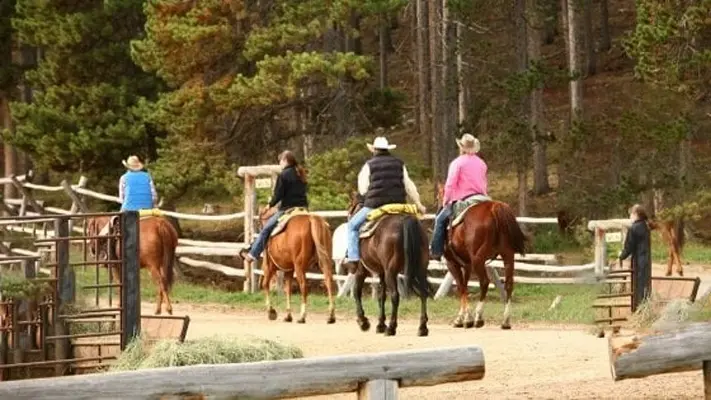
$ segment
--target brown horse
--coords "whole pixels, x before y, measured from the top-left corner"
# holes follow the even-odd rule
[[[354,292],[357,311],[357,321],[362,331],[367,331],[370,327],[369,321],[365,316],[362,304],[362,296],[363,286],[369,271],[380,278],[380,291],[378,299],[380,313],[376,333],[383,333],[387,336],[396,335],[398,310],[400,297],[398,290],[398,274],[405,273],[405,290],[415,292],[421,300],[421,312],[418,336],[428,336],[427,298],[431,296],[432,292],[427,279],[428,257],[427,234],[416,216],[403,214],[393,214],[380,217],[380,221],[372,236],[360,239],[361,261],[354,271],[355,275]],[[354,193],[351,197],[348,213],[348,219],[362,207],[360,196]],[[386,290],[390,295],[392,307],[389,325],[385,325],[385,312]]]
[[[291,215],[282,233],[269,238],[265,247],[263,267],[264,274],[262,284],[266,297],[266,303],[269,319],[274,321],[277,317],[277,311],[272,307],[270,292],[271,281],[278,269],[284,272],[284,288],[286,299],[286,315],[283,321],[292,322],[291,303],[292,279],[295,277],[300,289],[302,300],[298,323],[305,323],[308,292],[306,273],[310,266],[317,264],[322,272],[329,300],[329,315],[327,320],[329,324],[335,323],[335,307],[333,295],[333,279],[331,254],[332,240],[330,229],[328,224],[324,218],[313,214]],[[263,207],[260,211],[260,220],[263,225],[275,210]]]
[[[172,316],[172,306],[169,295],[174,279],[175,250],[177,246],[178,236],[176,230],[169,221],[161,217],[152,216],[140,218],[140,227],[139,260],[140,268],[148,269],[154,282],[158,288],[158,298],[155,311],[156,316],[162,313],[162,305],[165,300],[167,313]],[[97,261],[104,261],[109,260],[109,252],[112,247],[115,252],[114,256],[121,258],[121,242],[115,239],[112,246],[107,238],[90,240],[89,249]],[[118,234],[120,230],[119,224],[111,224],[111,218],[107,216],[98,216],[87,220],[87,236],[97,236],[109,234]],[[115,282],[121,282],[121,264],[115,264],[107,265],[103,265],[111,269]]]
[[[650,221],[648,224],[650,229],[653,230],[657,229],[661,231],[663,241],[667,244],[669,257],[665,276],[672,276],[672,266],[676,263],[676,271],[679,276],[683,276],[683,268],[681,258],[681,254],[685,240],[684,225],[683,219],[677,219],[670,221]]]
[[[487,260],[494,260],[499,254],[503,260],[505,281],[504,285],[505,303],[504,317],[501,328],[510,330],[511,301],[514,284],[514,257],[516,253],[524,255],[527,239],[519,226],[513,211],[506,203],[492,200],[475,205],[465,211],[462,223],[449,230],[444,255],[449,271],[455,279],[460,298],[460,307],[458,315],[453,322],[453,326],[469,328],[473,326],[478,328],[484,326],[483,309],[490,282],[486,267]],[[480,286],[480,293],[475,315],[472,321],[468,298],[468,282],[472,272],[477,275]],[[444,186],[438,182],[438,203],[443,197]]]

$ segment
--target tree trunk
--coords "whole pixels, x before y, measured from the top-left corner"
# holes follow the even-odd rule
[[[526,10],[527,0],[516,0],[514,5],[515,9],[516,39],[517,64],[517,69],[521,74],[529,69],[528,47],[528,22]],[[527,212],[527,170],[530,153],[526,152],[526,154],[521,154],[516,157],[516,165],[518,185],[518,207],[520,216],[525,216]],[[530,104],[531,95],[522,97],[520,104],[519,113],[521,119],[530,119]]]
[[[559,14],[558,5],[556,0],[545,0],[541,11],[543,14],[544,35],[543,39],[543,43],[547,45],[552,44],[555,38],[558,34],[558,22]]]
[[[546,142],[544,132],[543,109],[543,91],[540,85],[533,89],[530,95],[529,116],[529,126],[532,137],[533,149],[533,167],[534,171],[533,178],[533,188],[534,194],[539,195],[550,192],[550,187],[548,177]],[[537,0],[528,0],[527,5],[528,14],[530,19],[526,26],[527,61],[530,63],[540,61],[541,55],[541,27],[544,26],[541,13],[537,8]]]
[[[600,16],[601,20],[600,27],[600,51],[606,51],[610,50],[611,46],[611,40],[609,28],[609,19],[608,0],[600,0]]]
[[[518,216],[527,216],[527,194],[528,190],[527,185],[527,176],[526,169],[520,165],[517,169],[518,191]]]
[[[592,0],[584,0],[583,6],[584,8],[584,21],[586,60],[586,76],[591,76],[596,74],[597,60],[597,56],[595,48],[595,42],[593,34],[592,9]]]
[[[416,9],[416,52],[418,76],[418,98],[419,136],[422,142],[426,143],[429,166],[434,164],[432,144],[431,140],[432,136],[430,126],[430,104],[429,87],[430,83],[429,74],[429,44],[428,21],[428,9],[427,0],[417,0]]]
[[[464,81],[463,58],[462,52],[463,46],[462,34],[463,29],[461,23],[457,22],[456,25],[456,43],[457,47],[456,49],[457,53],[456,60],[457,80],[458,92],[458,110],[457,121],[460,127],[463,126],[467,118],[467,101]]]
[[[583,95],[582,91],[583,87],[582,77],[580,73],[580,67],[579,52],[580,48],[579,43],[578,24],[576,0],[567,0],[567,16],[568,28],[567,32],[568,40],[568,55],[569,73],[571,78],[570,85],[570,101],[571,107],[570,111],[571,127],[582,117],[583,107],[582,101]]]
[[[441,143],[444,151],[442,155],[443,159],[443,174],[446,178],[449,160],[454,158],[456,149],[454,137],[458,132],[457,126],[458,122],[458,88],[456,36],[457,29],[456,22],[451,19],[451,14],[446,0],[442,0],[442,33],[442,52],[443,60],[442,83],[443,93],[442,126]]]
[[[3,142],[4,160],[4,176],[16,175],[16,153],[14,147],[7,142]],[[2,116],[2,128],[11,132],[13,129],[9,101],[5,96],[0,99],[0,116]],[[17,197],[17,193],[16,188],[12,185],[4,185],[3,197],[7,199]]]
[[[446,145],[443,139],[442,113],[443,105],[442,70],[442,37],[440,33],[442,9],[442,0],[429,0],[429,6],[428,15],[429,19],[430,71],[431,105],[431,121],[432,161],[433,176],[435,181],[445,181],[447,169],[446,156]]]
[[[379,18],[379,84],[380,89],[383,90],[388,86],[388,76],[387,59],[389,50],[387,44],[387,39],[389,35],[390,23],[387,14],[381,14]]]

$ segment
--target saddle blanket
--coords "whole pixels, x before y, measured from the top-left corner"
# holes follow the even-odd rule
[[[293,217],[301,215],[309,215],[309,211],[305,208],[301,207],[296,207],[288,209],[279,219],[276,226],[272,232],[271,231],[270,237],[273,237],[283,232],[285,229],[290,219]]]
[[[420,219],[421,215],[416,205],[412,204],[387,204],[369,212],[366,218],[366,222],[361,227],[359,231],[359,238],[367,238],[373,235],[379,224],[382,220],[382,217],[386,215],[401,215],[403,214],[416,216]]]
[[[460,224],[463,220],[467,210],[479,204],[493,200],[489,196],[477,194],[468,197],[462,200],[456,202],[453,206],[453,212],[450,223],[450,229]]]

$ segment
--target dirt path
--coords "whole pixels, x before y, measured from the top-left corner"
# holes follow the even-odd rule
[[[464,345],[480,345],[486,357],[486,377],[480,381],[401,390],[401,399],[616,399],[694,399],[703,396],[702,372],[663,375],[639,380],[613,382],[610,375],[606,339],[598,339],[587,332],[586,327],[546,326],[527,326],[515,325],[512,331],[502,331],[496,327],[485,327],[479,330],[459,330],[443,325],[431,325],[429,338],[416,338],[416,321],[401,321],[397,337],[385,337],[372,332],[361,333],[353,319],[339,319],[335,325],[327,325],[323,315],[310,315],[306,325],[267,320],[266,315],[252,311],[234,310],[219,306],[193,306],[185,304],[175,304],[175,315],[190,315],[191,321],[187,338],[197,338],[216,334],[235,335],[253,335],[298,345],[307,356],[331,355]],[[334,396],[323,396],[318,399],[353,399],[354,394]],[[144,306],[146,314],[153,311],[150,304]]]

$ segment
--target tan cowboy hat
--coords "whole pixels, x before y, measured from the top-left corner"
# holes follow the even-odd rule
[[[122,164],[128,169],[134,171],[138,171],[143,169],[144,165],[137,156],[133,155],[132,155],[126,160],[122,160]]]
[[[371,152],[375,150],[391,150],[396,148],[398,146],[391,144],[389,144],[388,140],[384,137],[380,136],[382,137],[376,137],[373,143],[372,144],[368,143],[367,146],[368,148]]]
[[[478,153],[480,149],[480,144],[479,140],[474,137],[473,135],[469,134],[465,134],[459,139],[455,139],[458,146],[461,150],[469,151],[474,153]]]

